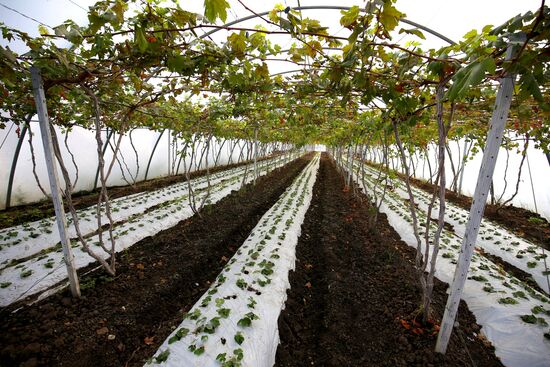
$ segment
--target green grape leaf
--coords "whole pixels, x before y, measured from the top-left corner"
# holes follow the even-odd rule
[[[227,10],[230,6],[226,0],[204,0],[204,8],[205,10],[204,15],[208,21],[214,24],[217,18],[218,18],[225,22],[227,18]]]

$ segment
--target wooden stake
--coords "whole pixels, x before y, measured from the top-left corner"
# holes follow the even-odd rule
[[[74,263],[74,259],[69,238],[67,234],[67,226],[65,212],[62,199],[57,170],[56,163],[53,151],[52,138],[44,90],[40,70],[35,67],[30,67],[33,89],[41,133],[48,175],[50,184],[52,200],[56,215],[56,220],[68,275],[72,295],[76,297],[80,297],[80,291],[79,282]]]
[[[507,75],[501,79],[491,120],[485,148],[469,215],[459,257],[441,325],[435,351],[445,354],[455,321],[458,308],[460,302],[477,238],[487,199],[487,195],[490,187],[501,142],[513,95],[515,75]],[[517,43],[511,43],[508,47],[505,60],[511,60],[515,52]],[[523,41],[517,39],[518,43]]]

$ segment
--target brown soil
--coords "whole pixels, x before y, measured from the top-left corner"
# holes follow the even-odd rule
[[[47,199],[35,203],[16,206],[0,211],[0,229],[50,217],[55,215],[54,209],[51,200]],[[139,182],[134,185],[109,187],[108,191],[110,199],[114,199],[125,196],[142,192],[156,190],[180,182],[187,181],[184,174],[177,175],[157,178]],[[83,191],[73,194],[73,203],[77,209],[85,208],[97,204],[98,197],[100,188],[92,191]],[[239,163],[209,168],[212,173],[240,166],[252,162],[248,161]],[[190,179],[202,176],[206,174],[206,169],[190,173]],[[271,156],[259,159],[259,161],[271,158]]]
[[[512,206],[508,206],[498,209],[496,205],[487,204],[484,215],[488,218],[520,236],[526,238],[543,247],[550,250],[550,226],[548,222],[538,214],[525,209]],[[531,287],[542,293],[545,293],[542,289],[530,274],[505,261],[498,256],[483,252],[484,256],[501,267],[507,272],[524,282]],[[472,198],[462,195],[446,189],[446,199],[451,202],[467,210],[470,210]],[[410,182],[415,186],[431,194],[436,187],[428,182],[411,177]],[[454,228],[450,223],[445,222],[445,228],[455,233]],[[541,221],[537,223],[527,221],[533,217],[537,218]],[[398,172],[394,171],[402,178],[406,177]],[[377,164],[373,164],[369,162],[372,166],[379,167]]]
[[[542,294],[546,293],[533,278],[532,275],[508,263],[501,258],[483,251],[482,250],[482,255],[504,270],[504,271],[520,280],[530,287],[535,289]]]
[[[501,366],[492,347],[485,344],[477,335],[480,326],[463,301],[460,306],[458,316],[459,328],[454,330],[446,356],[434,353],[435,336],[416,335],[402,325],[401,319],[409,319],[419,306],[420,296],[414,265],[414,250],[401,241],[399,236],[388,223],[385,215],[381,214],[375,234],[368,230],[368,208],[365,196],[361,202],[347,190],[333,163],[324,156],[314,191],[311,206],[306,215],[298,245],[296,271],[290,274],[291,286],[285,308],[279,319],[280,343],[277,352],[276,366],[469,366]],[[447,285],[436,280],[434,291],[434,320],[440,319],[444,309]]]
[[[510,230],[520,236],[528,239],[550,250],[550,224],[538,214],[522,208],[515,207],[511,205],[503,207],[498,210],[498,206],[487,204],[485,209],[484,216]],[[446,190],[446,199],[451,202],[469,211],[471,206],[472,198],[458,194],[450,190]],[[428,192],[433,192],[435,186],[423,180],[413,179],[410,181],[416,186]],[[530,221],[529,218],[537,218],[536,222]]]
[[[118,266],[116,278],[109,278],[101,270],[82,277],[83,295],[82,299],[72,299],[66,291],[12,313],[14,306],[0,311],[0,366],[143,366],[145,360],[153,355],[163,341],[181,321],[183,315],[207,289],[228,260],[247,237],[260,218],[274,203],[311,158],[304,157],[257,180],[257,184],[233,193],[216,204],[205,208],[202,217],[195,216],[171,228],[137,243],[126,252],[117,255]],[[83,275],[91,267],[80,271]]]

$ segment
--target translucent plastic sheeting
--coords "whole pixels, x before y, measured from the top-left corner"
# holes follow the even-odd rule
[[[135,129],[123,137],[118,155],[120,163],[115,163],[112,173],[107,182],[107,186],[127,185],[122,173],[131,182],[132,175],[138,182],[144,180],[148,162],[161,132],[144,129]],[[94,187],[98,164],[96,149],[95,132],[76,126],[68,134],[67,144],[74,156],[79,172],[79,177],[75,187],[75,192],[92,190]],[[18,159],[14,179],[11,197],[11,206],[39,201],[44,198],[33,176],[30,146],[28,142],[30,136],[27,131]],[[147,178],[163,177],[170,174],[172,167],[173,160],[176,160],[174,171],[180,158],[175,153],[183,148],[184,142],[179,138],[176,146],[170,131],[166,130],[160,139],[153,155]],[[18,139],[14,133],[6,141],[0,152],[0,166],[6,169],[0,180],[0,209],[5,207],[9,173]],[[31,122],[31,129],[33,133],[33,143],[37,168],[36,171],[42,186],[48,194],[50,190],[44,159],[43,149],[38,122]],[[65,134],[59,127],[55,127],[59,142],[61,154],[73,183],[77,175],[69,152],[64,144]],[[110,140],[110,144],[105,151],[105,162],[111,162],[114,147],[119,135],[115,134]],[[229,161],[230,153],[229,144],[225,143],[218,164],[223,165]],[[232,161],[235,162],[242,150],[237,146],[232,153]],[[211,144],[213,148],[221,146],[221,140],[213,138]],[[204,144],[204,139],[197,141],[196,148],[200,152]],[[102,138],[105,145],[108,136],[107,131],[102,131]],[[130,135],[137,151],[138,158],[131,144]],[[213,154],[211,149],[209,160],[211,165],[213,161]],[[183,173],[183,163],[181,163],[179,173]],[[242,143],[244,155],[248,150]],[[187,161],[188,166],[191,162],[188,156]],[[203,156],[202,167],[206,160]],[[171,161],[168,154],[170,149]]]
[[[550,220],[550,186],[548,178],[550,174],[550,165],[543,151],[534,147],[531,141],[527,151],[527,155],[529,162],[525,161],[522,170],[518,194],[511,202],[512,205],[533,211]],[[507,154],[504,148],[500,148],[493,179],[494,190],[497,198],[501,195],[507,181],[506,191],[503,200],[509,198],[514,193],[522,155],[517,150],[523,151],[524,144],[519,136],[507,136],[517,141],[519,147],[509,151],[508,167],[506,170],[506,160]],[[462,195],[473,196],[481,163],[482,152],[470,152],[464,170],[462,186]],[[429,164],[432,168],[432,173],[437,164],[437,146],[431,143],[427,146],[428,158],[423,155],[414,155],[415,168],[414,173],[416,178],[428,180],[430,175]],[[454,164],[456,170],[464,151],[465,139],[448,142]],[[451,186],[453,175],[448,152],[446,152],[446,162],[447,188]],[[400,159],[394,156],[392,165],[399,169],[401,165]],[[535,193],[535,199],[533,196],[529,166],[531,171],[533,188]],[[536,210],[534,200],[537,200]]]

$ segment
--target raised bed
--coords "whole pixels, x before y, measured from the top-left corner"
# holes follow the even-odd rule
[[[278,343],[277,319],[286,299],[286,291],[289,287],[288,272],[295,267],[295,248],[300,232],[300,228],[309,204],[319,165],[319,156],[316,156],[270,210],[261,219],[249,236],[211,286],[185,316],[183,321],[164,342],[149,364],[172,366],[272,366],[275,360],[275,354]]]
[[[483,251],[478,250],[473,256],[469,276],[464,289],[463,298],[476,318],[488,340],[495,346],[496,352],[506,366],[547,366],[550,359],[550,350],[548,346],[550,335],[550,301],[546,294],[531,287],[507,272],[485,256]],[[412,228],[412,220],[409,213],[406,192],[402,189],[403,183],[400,179],[392,179],[390,184],[394,189],[387,191],[385,200],[379,209],[388,216],[388,220],[404,241],[412,247],[417,247]],[[454,231],[444,228],[441,237],[441,242],[437,262],[436,277],[448,284],[452,281],[462,241],[459,231]],[[425,221],[426,215],[426,194],[417,190],[419,209],[417,213],[420,222]],[[368,192],[374,189],[374,181],[378,172],[368,168],[366,178],[367,187],[362,188]],[[362,186],[359,174],[359,166],[355,165],[354,180],[360,187]],[[435,223],[431,231],[435,232]],[[421,228],[420,235],[424,233]]]
[[[28,223],[0,231],[1,247],[0,254],[4,260],[0,268],[0,307],[4,307],[25,297],[43,292],[65,280],[67,276],[54,217],[35,222]],[[187,182],[182,182],[154,191],[132,195],[114,200],[112,208],[117,252],[125,250],[138,241],[168,228],[193,215],[188,200]],[[246,169],[248,173],[244,183],[253,181],[252,164],[216,173],[210,178],[211,193],[207,203],[214,203],[240,187]],[[110,255],[100,248],[97,232],[97,222],[94,207],[78,211],[82,233],[95,252],[104,259]],[[77,240],[73,239],[75,263],[77,270],[96,261],[86,253]],[[207,181],[206,177],[200,177],[190,181],[196,194],[196,200],[199,201],[206,195]],[[278,157],[263,162],[258,173],[262,176],[285,162],[285,157]],[[108,233],[105,229],[103,235],[104,241],[108,242]],[[69,226],[71,236],[75,235],[74,226]],[[109,223],[103,213],[102,223]]]

